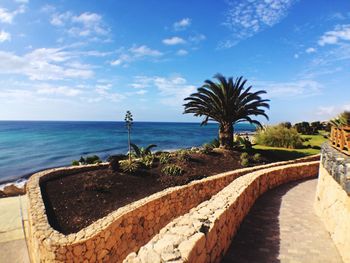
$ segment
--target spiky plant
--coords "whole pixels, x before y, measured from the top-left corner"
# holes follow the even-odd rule
[[[252,118],[252,116],[264,116],[267,120],[268,118],[264,108],[269,109],[268,99],[263,99],[259,96],[266,93],[263,89],[256,92],[251,92],[251,86],[244,88],[247,80],[243,80],[243,77],[238,78],[234,81],[232,77],[226,79],[222,74],[217,74],[213,77],[219,81],[217,83],[207,79],[202,86],[203,87],[198,88],[196,93],[191,94],[189,97],[185,98],[186,103],[184,105],[185,108],[184,113],[191,113],[195,116],[206,116],[200,125],[206,125],[211,120],[219,123],[219,139],[221,148],[232,149],[233,143],[234,124],[242,122],[248,122],[261,127],[263,125],[257,120]]]
[[[343,126],[350,126],[350,111],[344,111],[335,118],[331,120],[330,121],[331,124],[336,127],[339,128]]]
[[[142,147],[140,147],[133,143],[130,143],[130,144],[133,149],[133,154],[138,158],[144,158],[142,157],[152,154],[151,149],[158,146],[154,144],[151,144],[144,148]]]

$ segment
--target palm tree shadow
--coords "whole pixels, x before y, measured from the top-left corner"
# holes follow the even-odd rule
[[[232,263],[236,262],[243,263],[247,262],[272,263],[280,262],[279,257],[278,259],[280,248],[280,230],[279,217],[282,200],[282,197],[291,189],[300,183],[307,180],[299,180],[294,182],[286,184],[271,190],[259,197],[242,223],[232,242],[230,247],[224,256],[221,262],[224,263]]]

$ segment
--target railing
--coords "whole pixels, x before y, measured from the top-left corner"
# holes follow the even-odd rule
[[[330,139],[332,146],[338,149],[344,153],[348,155],[350,155],[350,126],[346,126],[338,128],[333,126],[331,129],[331,134]]]

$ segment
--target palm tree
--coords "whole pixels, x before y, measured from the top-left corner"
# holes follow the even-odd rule
[[[262,90],[255,92],[250,91],[252,87],[245,88],[244,86],[247,80],[243,80],[243,77],[237,78],[234,82],[232,77],[226,79],[222,74],[217,74],[213,77],[219,81],[217,83],[210,80],[206,80],[202,87],[198,88],[196,93],[191,94],[189,97],[185,98],[186,103],[183,105],[185,108],[184,113],[192,113],[196,116],[206,116],[200,125],[206,125],[210,119],[219,123],[219,134],[220,148],[228,149],[232,149],[233,143],[233,134],[234,130],[233,125],[242,122],[247,122],[262,127],[262,124],[258,121],[250,117],[253,116],[264,116],[267,120],[268,117],[263,108],[269,109],[268,99],[263,99],[259,96],[266,93],[266,91]]]

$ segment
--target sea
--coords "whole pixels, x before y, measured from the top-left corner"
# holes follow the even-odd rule
[[[97,155],[103,160],[114,154],[127,153],[128,148],[127,139],[127,130],[124,122],[70,121],[0,121],[0,183],[5,183],[27,177],[38,171],[50,168],[70,165],[73,160],[79,160],[81,156]],[[165,150],[170,151],[182,148],[189,148],[199,146],[216,138],[218,133],[218,125],[213,123],[203,126],[197,123],[153,122],[135,122],[132,127],[131,136],[131,141],[140,146],[144,147],[150,144],[158,145],[154,150]],[[235,132],[255,132],[255,126],[245,123],[235,124]]]

